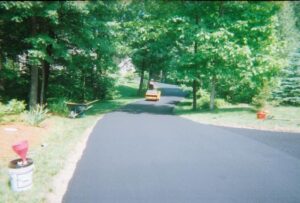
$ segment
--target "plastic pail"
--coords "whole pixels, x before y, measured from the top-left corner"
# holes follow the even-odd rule
[[[10,162],[9,169],[10,182],[12,190],[17,192],[22,191],[24,191],[30,189],[32,186],[32,178],[34,167],[32,159],[27,158],[27,164],[23,166],[21,166],[16,163],[21,162],[22,162],[22,159],[17,159]]]

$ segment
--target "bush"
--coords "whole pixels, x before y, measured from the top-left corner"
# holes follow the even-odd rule
[[[4,114],[5,116],[6,110],[6,106],[0,102],[0,121],[2,121]]]
[[[19,101],[15,99],[11,99],[13,100],[10,100],[8,104],[6,106],[6,111],[9,113],[13,114],[17,114],[21,113],[25,110],[26,106],[25,102],[23,101]]]
[[[205,96],[201,97],[198,101],[198,107],[200,107],[202,109],[209,109],[210,102],[210,98],[208,96]]]
[[[42,105],[37,105],[37,107],[25,113],[25,121],[29,124],[35,126],[39,126],[40,123],[47,118],[48,109],[44,108],[46,107]]]
[[[257,110],[261,110],[265,107],[266,103],[266,99],[263,97],[265,96],[257,95],[252,99],[252,104],[255,108]]]
[[[9,114],[18,114],[24,111],[26,106],[25,102],[23,101],[19,101],[15,99],[11,99],[7,105],[6,105],[0,102],[0,122],[3,121],[3,116]]]
[[[263,110],[265,108],[267,101],[267,100],[270,96],[270,88],[268,83],[266,82],[265,82],[262,88],[259,93],[260,94],[258,94],[254,97],[252,99],[252,103],[256,109],[256,110],[260,111],[258,110]]]
[[[51,102],[49,102],[48,109],[49,107],[49,111],[55,114],[62,116],[67,116],[69,114],[69,110],[66,104],[66,99],[64,98],[60,98]]]
[[[204,90],[200,90],[199,93],[200,97],[198,101],[198,107],[200,107],[202,109],[209,109],[210,105],[210,97],[209,93]],[[216,109],[222,108],[223,107],[229,104],[223,99],[219,99],[219,98],[214,100],[214,105]]]
[[[131,81],[135,79],[136,77],[137,79],[137,75],[136,74],[132,72],[127,72],[129,73],[126,73],[124,77],[127,81]]]
[[[219,109],[228,105],[228,103],[223,99],[215,99],[214,104],[216,109]]]
[[[5,104],[4,106],[4,104],[0,102],[0,115],[4,115],[7,111],[7,108]]]
[[[200,89],[197,93],[197,97],[201,97],[198,100],[198,107],[202,109],[209,109],[210,100],[210,96],[208,92],[202,89]]]

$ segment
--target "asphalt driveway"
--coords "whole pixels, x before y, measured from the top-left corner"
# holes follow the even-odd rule
[[[98,122],[88,141],[87,146],[73,176],[63,200],[67,203],[151,203],[165,203],[236,202],[240,203],[245,202],[300,202],[300,134],[284,133],[279,133],[251,130],[226,128],[200,124],[172,115],[172,110],[175,103],[182,99],[183,94],[176,86],[168,85],[163,85],[163,96],[159,102],[140,101],[129,105],[117,111],[108,114]]]

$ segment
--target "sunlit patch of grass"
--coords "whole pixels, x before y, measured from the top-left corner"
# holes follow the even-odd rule
[[[192,103],[191,99],[186,99],[180,103],[176,107],[174,111],[175,114],[185,118],[190,119],[197,122],[216,125],[238,127],[252,128],[259,129],[268,130],[283,131],[300,132],[300,121],[299,117],[300,113],[300,108],[291,106],[280,106],[278,107],[270,106],[267,108],[268,114],[268,118],[265,120],[258,120],[256,117],[256,112],[252,106],[244,104],[229,105],[213,111],[198,109],[200,110],[194,111],[192,109]]]

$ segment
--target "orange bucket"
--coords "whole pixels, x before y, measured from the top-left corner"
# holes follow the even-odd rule
[[[266,119],[266,112],[262,111],[258,111],[260,112],[257,112],[257,119],[263,120]]]

